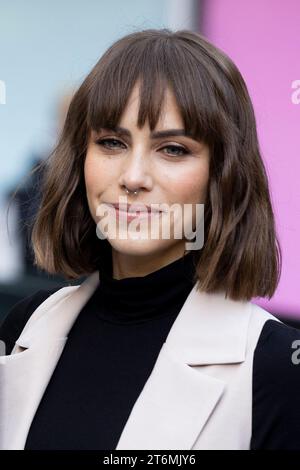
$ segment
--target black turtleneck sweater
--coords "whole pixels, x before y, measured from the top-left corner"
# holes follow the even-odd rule
[[[78,316],[68,336],[68,340],[33,420],[27,439],[25,449],[91,449],[104,450],[115,449],[125,424],[136,401],[153,368],[160,350],[175,319],[193,286],[193,252],[143,277],[131,277],[118,280],[112,277],[111,260],[100,265],[100,284]]]
[[[128,417],[154,366],[158,355],[170,329],[194,284],[194,252],[189,252],[186,256],[143,277],[113,279],[110,254],[99,266],[100,284],[79,314],[69,333],[66,344],[37,410],[28,433],[25,449],[100,450],[110,450],[115,449]],[[251,449],[300,449],[300,365],[294,365],[291,360],[291,344],[300,338],[299,330],[269,319],[264,325],[254,352],[253,365],[252,430]],[[46,291],[39,291],[17,303],[8,315],[0,328],[0,339],[4,340],[9,354],[30,316],[40,303],[59,288]]]

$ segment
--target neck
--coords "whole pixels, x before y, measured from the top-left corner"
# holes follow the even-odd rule
[[[113,278],[118,280],[131,277],[143,277],[163,267],[184,256],[185,252],[184,248],[176,246],[172,250],[158,253],[154,255],[153,254],[145,255],[132,255],[124,254],[112,249]]]

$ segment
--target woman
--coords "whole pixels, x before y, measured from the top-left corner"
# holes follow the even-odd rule
[[[278,449],[299,448],[300,406],[300,380],[293,349],[300,333],[250,301],[254,297],[272,297],[278,285],[281,255],[276,235],[267,179],[258,144],[253,108],[243,78],[230,59],[201,35],[187,30],[176,31],[149,29],[127,35],[114,43],[94,67],[73,97],[58,144],[46,164],[42,200],[32,231],[32,242],[36,265],[50,273],[63,274],[67,280],[87,276],[79,285],[38,292],[15,305],[2,325],[0,337],[7,345],[6,356],[1,358],[2,418],[1,449]],[[151,226],[170,229],[170,237],[152,237]],[[185,219],[170,210],[175,203],[180,208],[193,207]],[[197,243],[187,243],[186,227],[195,235]],[[197,219],[197,207],[205,207],[204,218]],[[181,237],[175,237],[173,228],[181,228]],[[139,205],[145,205],[142,214],[136,213]]]

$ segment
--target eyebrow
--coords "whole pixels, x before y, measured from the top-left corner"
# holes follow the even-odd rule
[[[157,139],[166,137],[179,136],[185,136],[193,139],[191,133],[187,132],[183,129],[167,129],[169,130],[159,131],[155,131],[151,132],[150,137],[153,139]],[[106,126],[101,128],[104,130],[110,130],[116,132],[119,136],[123,135],[129,137],[131,137],[131,133],[128,129],[118,126],[112,127],[108,127]]]

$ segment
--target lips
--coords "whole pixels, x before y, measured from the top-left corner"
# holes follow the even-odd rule
[[[126,212],[130,214],[137,215],[142,213],[159,212],[163,212],[156,207],[152,207],[145,204],[144,205],[140,204],[124,204],[112,203],[111,205],[116,209],[122,212]]]

